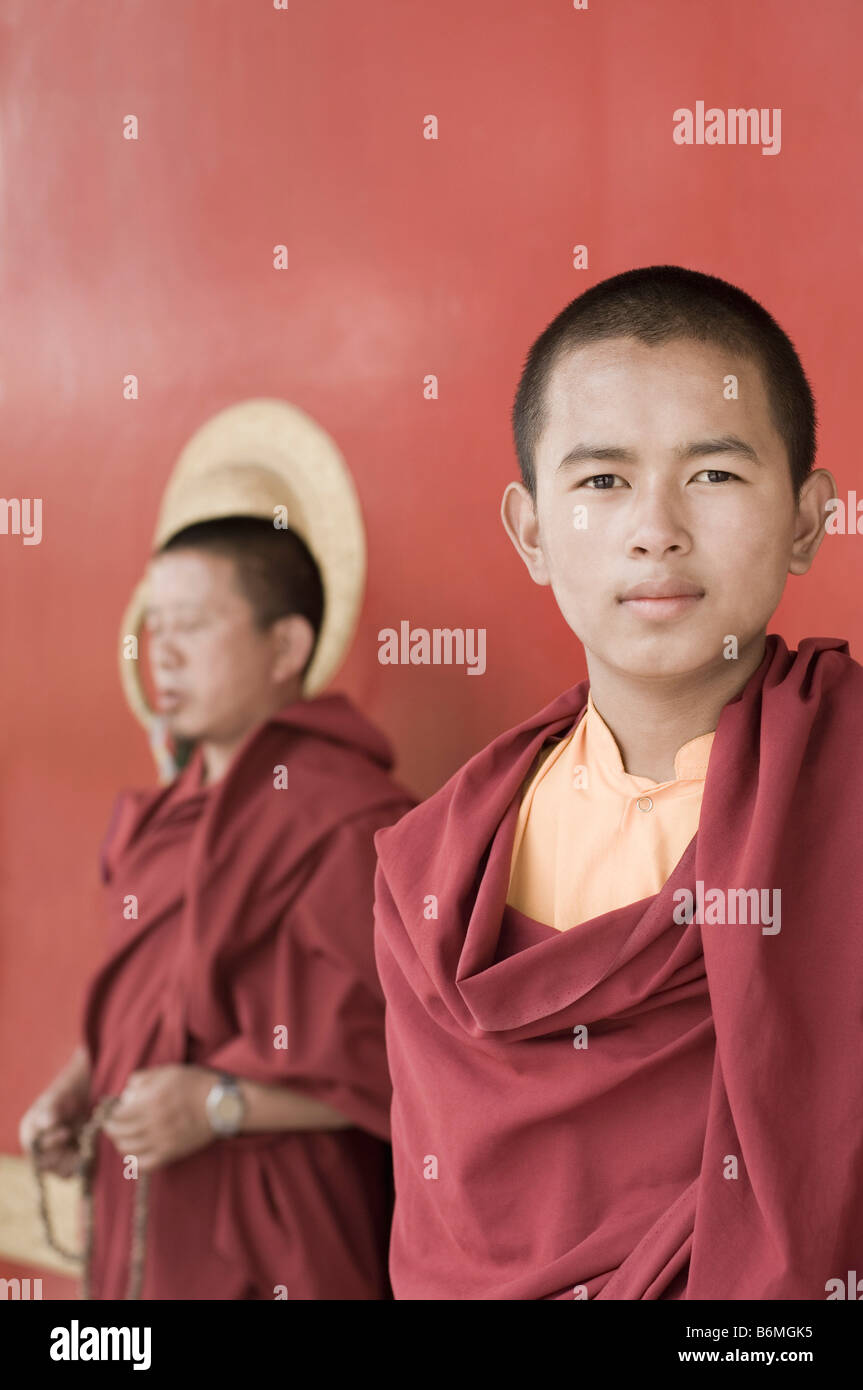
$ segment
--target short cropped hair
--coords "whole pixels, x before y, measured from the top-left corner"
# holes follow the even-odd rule
[[[515,396],[511,418],[522,481],[535,502],[536,496],[535,452],[546,421],[548,382],[561,356],[574,348],[614,337],[634,337],[650,345],[686,338],[713,344],[753,358],[762,369],[772,420],[786,447],[795,499],[799,501],[800,489],[813,466],[816,450],[816,410],[812,390],[791,339],[761,304],[739,288],[718,277],[674,265],[659,265],[633,269],[603,280],[574,299],[550,323],[529,350]]]
[[[195,550],[223,556],[234,561],[238,587],[251,606],[257,628],[264,632],[280,617],[299,613],[311,623],[316,640],[302,674],[311,662],[323,619],[325,597],[319,568],[306,544],[294,530],[276,528],[271,520],[246,516],[230,516],[196,523],[176,533],[156,551],[154,557],[180,550]]]

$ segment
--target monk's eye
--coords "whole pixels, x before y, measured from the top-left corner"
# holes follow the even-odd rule
[[[603,475],[593,475],[589,478],[584,480],[580,486],[586,486],[590,483],[596,482],[601,485],[589,490],[611,490],[613,487],[614,480],[618,475],[605,474]]]
[[[704,474],[710,475],[709,481],[713,482],[717,481],[724,482],[730,479],[738,479],[738,475],[723,470],[709,469],[704,469],[701,473],[696,475],[696,480]]]

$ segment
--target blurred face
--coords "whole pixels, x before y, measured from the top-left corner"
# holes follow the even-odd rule
[[[157,695],[157,710],[174,736],[228,743],[241,737],[289,697],[293,677],[299,694],[299,675],[309,648],[303,648],[303,629],[313,632],[307,621],[296,616],[278,620],[266,633],[255,628],[253,609],[236,585],[234,560],[194,550],[178,550],[153,559],[148,570],[148,605],[144,621],[149,637],[150,670]]]
[[[545,427],[536,452],[536,507],[521,484],[511,484],[504,497],[503,522],[537,584],[550,584],[565,620],[585,645],[589,660],[637,677],[680,676],[723,661],[723,644],[728,635],[737,637],[739,652],[761,639],[782,595],[787,574],[808,570],[823,531],[823,503],[834,493],[833,480],[821,469],[805,483],[799,511],[795,504],[786,449],[773,424],[760,369],[751,359],[688,339],[651,347],[631,338],[617,338],[572,350],[560,360],[548,384]],[[737,377],[737,399],[725,399],[727,376]]]

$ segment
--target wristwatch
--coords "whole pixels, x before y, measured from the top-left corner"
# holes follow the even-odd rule
[[[245,1102],[236,1077],[222,1072],[209,1091],[206,1100],[206,1112],[212,1128],[219,1136],[231,1136],[239,1131],[245,1111]]]

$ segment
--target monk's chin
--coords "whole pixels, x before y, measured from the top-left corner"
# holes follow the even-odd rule
[[[188,718],[176,717],[170,717],[165,720],[167,731],[172,738],[189,742],[198,740],[206,734],[200,729],[197,722]]]

